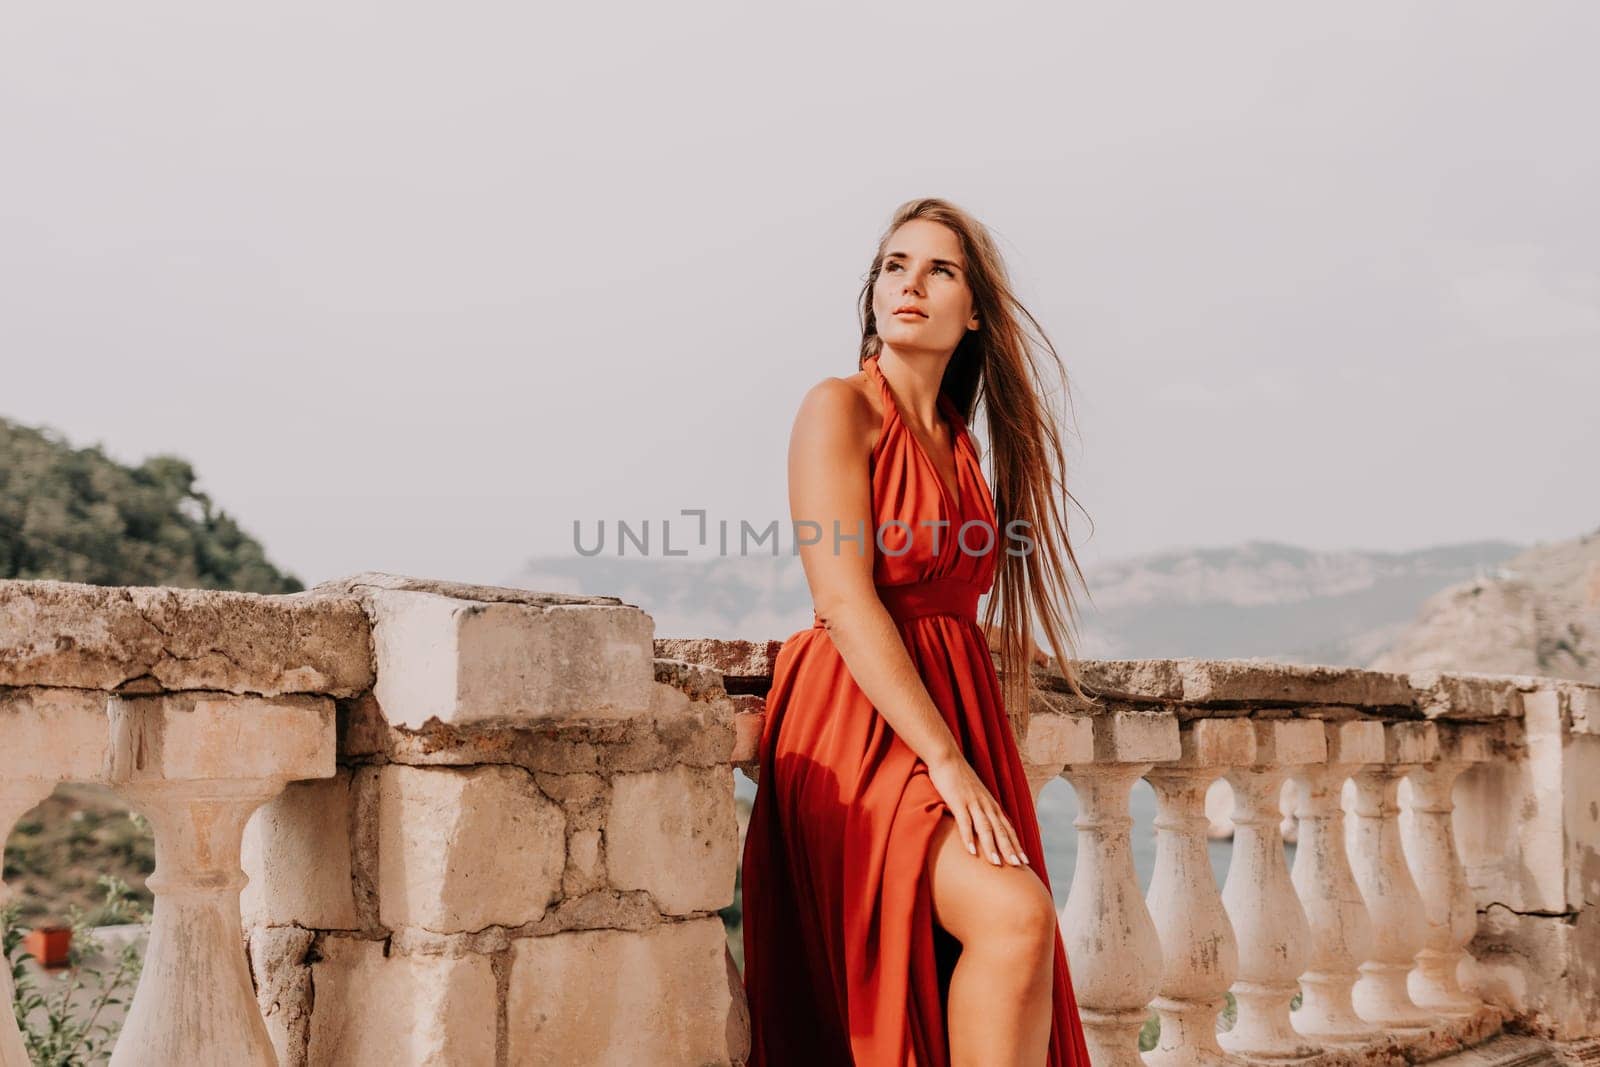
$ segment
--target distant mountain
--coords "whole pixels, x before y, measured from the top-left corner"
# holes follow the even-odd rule
[[[1094,604],[1083,602],[1082,654],[1087,657],[1261,657],[1285,661],[1362,665],[1405,629],[1424,599],[1453,584],[1489,575],[1520,550],[1509,542],[1485,541],[1396,553],[1364,551],[1320,552],[1265,541],[1230,547],[1185,549],[1106,562],[1084,568]],[[572,557],[533,560],[507,583],[526,588],[617,596],[648,611],[656,619],[657,635],[779,640],[811,624],[809,591],[798,559],[792,556],[666,560]]]
[[[1470,542],[1401,552],[1351,550],[1334,552],[1314,551],[1275,542],[1252,541],[1240,546],[1178,550],[1105,563],[1086,575],[1094,605],[1085,611],[1084,655],[1123,658],[1205,657],[1210,658],[1259,657],[1278,661],[1356,666],[1365,663],[1413,618],[1419,604],[1442,588],[1491,573],[1520,549],[1507,541]]]
[[[1409,625],[1370,664],[1375,668],[1393,670],[1433,669],[1547,675],[1600,684],[1600,533],[1600,528],[1577,539],[1538,545],[1509,560],[1491,576],[1455,585],[1432,596]]]

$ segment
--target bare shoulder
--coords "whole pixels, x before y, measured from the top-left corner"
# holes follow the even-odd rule
[[[874,445],[881,418],[877,405],[879,400],[869,388],[870,382],[863,371],[850,376],[824,378],[809,389],[802,399],[795,419],[794,436],[811,440],[827,440],[837,445],[847,443],[869,452]]]

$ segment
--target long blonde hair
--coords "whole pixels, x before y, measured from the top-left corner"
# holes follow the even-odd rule
[[[1008,719],[1024,737],[1035,686],[1027,647],[1036,619],[1073,695],[1087,704],[1096,702],[1081,689],[1076,661],[1077,610],[1069,575],[1088,591],[1067,531],[1066,505],[1079,503],[1067,489],[1061,430],[1041,388],[1043,365],[1053,361],[1063,397],[1071,404],[1065,368],[1042,327],[1018,300],[997,245],[985,227],[967,212],[942,198],[918,198],[901,205],[883,233],[859,299],[862,334],[860,366],[881,349],[873,307],[873,293],[889,239],[901,225],[916,218],[940,223],[954,232],[962,245],[979,328],[965,332],[948,365],[940,388],[969,426],[980,400],[985,410],[997,533],[1007,531],[1012,520],[1024,520],[1035,546],[1025,554],[1001,552],[983,622],[987,628],[999,615],[1000,657]]]

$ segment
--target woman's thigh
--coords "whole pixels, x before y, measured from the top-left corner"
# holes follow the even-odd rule
[[[1038,937],[1054,933],[1056,917],[1052,898],[1038,875],[1028,865],[994,864],[980,856],[969,853],[963,843],[954,816],[946,815],[934,833],[926,860],[935,921],[963,944],[984,936]]]

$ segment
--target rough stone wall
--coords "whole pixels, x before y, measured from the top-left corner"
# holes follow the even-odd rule
[[[1553,683],[1548,679],[1523,678],[1523,743],[1514,757],[1475,768],[1460,782],[1455,824],[1463,862],[1478,905],[1479,926],[1470,950],[1474,958],[1466,984],[1480,995],[1510,1008],[1525,1031],[1560,1041],[1600,1036],[1600,689],[1575,683]]]
[[[338,774],[329,780],[296,783],[255,817],[246,833],[243,908],[252,967],[273,1043],[283,1064],[736,1063],[747,1055],[748,1025],[719,910],[733,902],[737,833],[729,762],[734,748],[734,706],[714,671],[654,659],[649,617],[613,598],[558,597],[364,575],[318,591],[353,596],[372,619],[376,684],[338,703]]]

